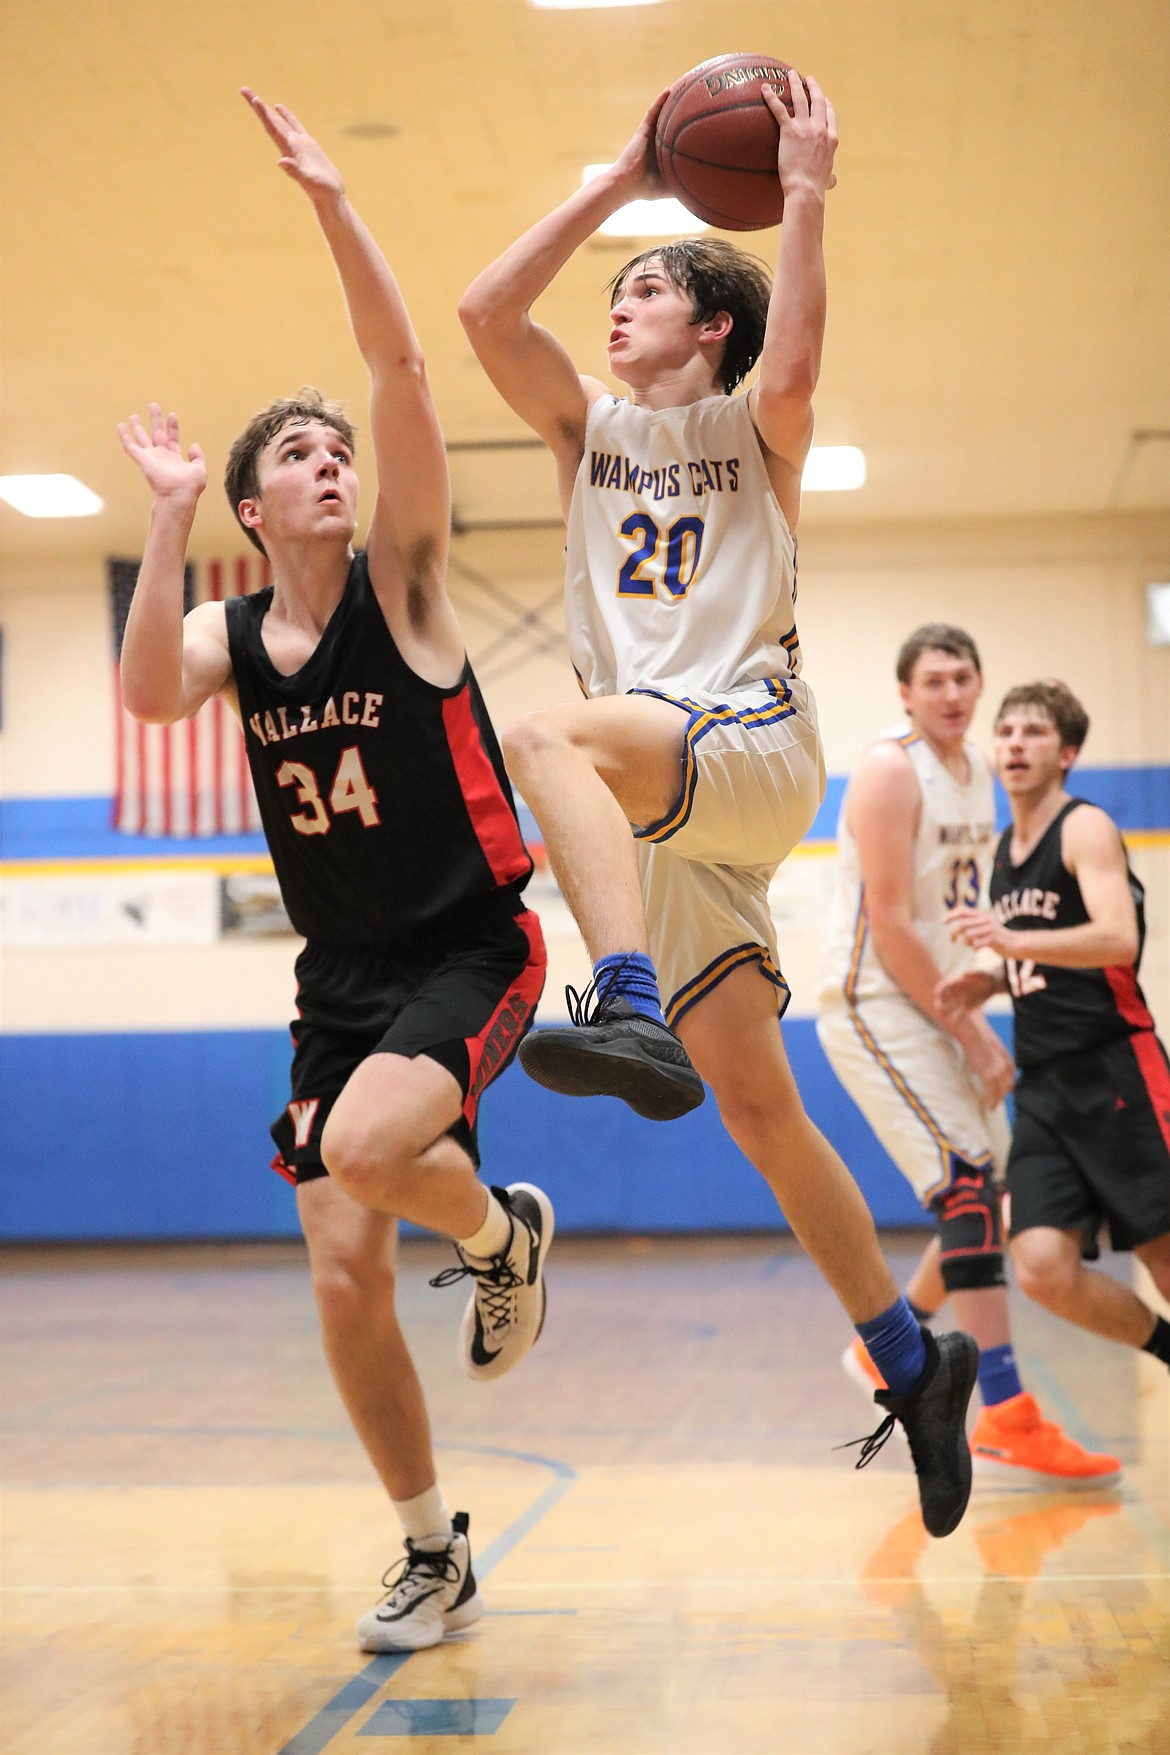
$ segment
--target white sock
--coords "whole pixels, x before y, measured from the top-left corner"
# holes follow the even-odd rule
[[[512,1222],[511,1217],[495,1195],[488,1189],[488,1202],[486,1215],[479,1229],[467,1238],[457,1240],[461,1249],[467,1254],[479,1259],[489,1259],[505,1252],[510,1244],[512,1233]]]
[[[452,1521],[440,1488],[436,1485],[406,1501],[392,1501],[405,1536],[416,1542],[429,1537],[450,1537],[453,1532]]]

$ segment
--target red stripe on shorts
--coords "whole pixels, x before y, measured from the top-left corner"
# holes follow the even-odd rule
[[[529,947],[528,961],[515,982],[510,986],[480,1033],[465,1040],[469,1058],[469,1088],[463,1107],[463,1114],[469,1125],[474,1123],[479,1097],[511,1057],[541,996],[547,965],[547,953],[538,917],[530,910],[515,917],[515,924],[525,933]]]
[[[484,744],[474,716],[469,688],[465,686],[458,694],[444,699],[442,713],[455,770],[471,823],[496,882],[501,885],[513,882],[529,873],[531,863],[515,816],[509,805]]]
[[[1154,1030],[1154,1020],[1143,1002],[1138,986],[1135,969],[1131,966],[1105,966],[1103,971],[1113,994],[1118,1010],[1127,1023],[1139,1030]]]
[[[1135,1032],[1129,1039],[1137,1060],[1139,1072],[1148,1095],[1165,1144],[1170,1152],[1170,1070],[1163,1047],[1153,1030]]]

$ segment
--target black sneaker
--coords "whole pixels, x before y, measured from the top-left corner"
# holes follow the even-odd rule
[[[398,1563],[398,1577],[389,1571],[382,1581],[389,1594],[357,1622],[356,1632],[360,1650],[373,1653],[406,1652],[436,1645],[448,1634],[470,1626],[482,1616],[484,1607],[471,1566],[467,1513],[457,1512],[452,1519],[453,1532],[450,1538],[430,1537],[418,1542],[406,1539],[406,1557]]]
[[[570,1096],[608,1095],[620,1098],[639,1114],[651,1120],[673,1120],[700,1106],[706,1091],[682,1044],[667,1026],[637,1012],[628,1000],[593,981],[582,996],[571,987],[565,988],[572,1026],[532,1030],[520,1044],[519,1061],[530,1077],[546,1088]]]
[[[875,1391],[874,1401],[888,1410],[887,1419],[864,1441],[856,1467],[864,1467],[883,1446],[898,1420],[904,1429],[917,1476],[923,1522],[930,1535],[941,1538],[955,1531],[966,1509],[972,1485],[972,1463],[966,1432],[966,1411],[977,1380],[979,1348],[970,1335],[958,1330],[935,1337],[928,1329],[922,1329],[928,1359],[917,1387],[909,1394],[898,1397],[887,1390]]]

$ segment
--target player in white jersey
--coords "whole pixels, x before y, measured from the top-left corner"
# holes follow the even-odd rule
[[[937,622],[918,628],[904,643],[895,666],[906,721],[871,744],[849,783],[838,823],[838,870],[826,934],[817,1033],[833,1069],[939,1228],[906,1290],[911,1309],[925,1321],[951,1296],[958,1321],[980,1343],[979,1381],[984,1403],[971,1438],[977,1467],[1006,1479],[1052,1485],[1106,1485],[1119,1473],[1116,1458],[1089,1454],[1048,1421],[1022,1386],[1013,1353],[1003,1263],[999,1188],[1010,1138],[1002,1102],[1016,1079],[1012,1059],[981,1013],[943,1016],[934,997],[939,981],[973,965],[974,954],[950,936],[948,913],[982,906],[996,837],[993,779],[988,761],[966,735],[984,684],[977,648],[965,630]],[[844,1354],[845,1369],[870,1394],[882,1376],[858,1337]]]
[[[963,1419],[978,1353],[969,1336],[932,1338],[898,1296],[855,1182],[803,1111],[776,1022],[787,998],[766,897],[770,875],[808,829],[825,789],[815,709],[800,672],[795,620],[795,534],[826,317],[822,222],[836,144],[835,118],[816,82],[793,80],[792,116],[771,89],[763,97],[776,120],[785,216],[774,286],[758,262],[722,242],[683,242],[644,253],[612,285],[608,361],[633,398],[621,402],[597,378],[580,376],[555,338],[532,321],[529,308],[598,225],[629,200],[663,193],[654,163],[653,132],[663,93],[616,164],[533,228],[474,282],[460,308],[473,347],[506,400],[552,448],[567,522],[567,632],[585,702],[526,717],[504,735],[505,759],[542,828],[552,864],[595,963],[594,1009],[573,994],[574,1028],[539,1030],[525,1069],[554,1090],[622,1096],[642,1113],[665,1119],[697,1104],[710,1084],[728,1130],[761,1173],[883,1368],[882,1404],[907,1427],[928,1530],[946,1535],[962,1517],[971,1478]],[[759,357],[760,381],[742,398],[732,394]]]

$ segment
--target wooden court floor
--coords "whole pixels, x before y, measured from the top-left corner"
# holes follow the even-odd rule
[[[346,1423],[322,1361],[303,1255],[295,1246],[9,1253],[3,1257],[3,1755],[361,1755],[401,1746],[432,1755],[473,1747],[513,1755],[1169,1755],[1170,1736],[1170,1379],[1155,1363],[1075,1333],[1018,1299],[1016,1344],[1031,1387],[1076,1436],[1117,1449],[1126,1463],[1125,1487],[1113,1497],[977,1490],[964,1526],[945,1543],[924,1538],[905,1456],[894,1443],[862,1474],[834,1446],[870,1430],[872,1418],[835,1363],[849,1330],[805,1259],[772,1239],[557,1244],[552,1256],[549,1320],[538,1349],[513,1376],[491,1387],[466,1383],[453,1360],[462,1291],[432,1292],[425,1281],[448,1257],[429,1243],[404,1248],[402,1306],[428,1390],[448,1503],[466,1509],[489,1614],[462,1640],[404,1659],[363,1657],[350,1632],[397,1550],[397,1533]],[[895,1238],[889,1252],[904,1273],[915,1244]]]

